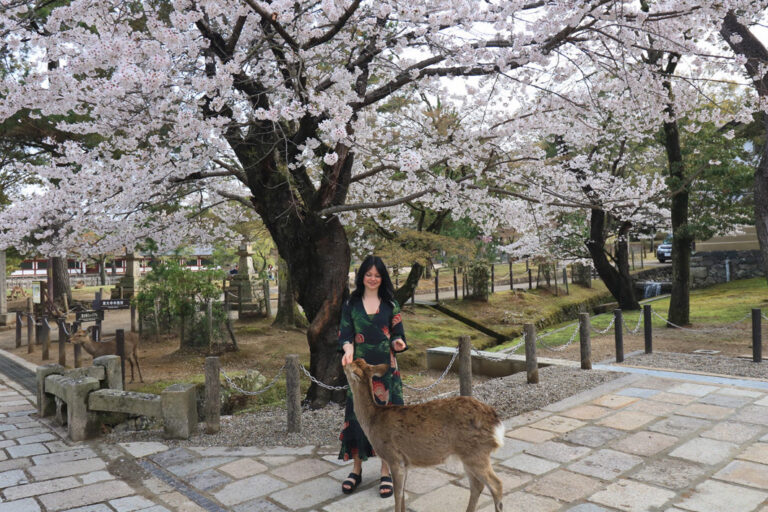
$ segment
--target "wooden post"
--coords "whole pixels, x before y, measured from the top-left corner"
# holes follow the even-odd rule
[[[567,276],[567,268],[565,267],[563,267],[563,274],[562,279],[565,286],[566,291],[566,295],[569,295],[569,288]]]
[[[529,267],[527,270],[528,275],[529,289],[530,290],[532,290],[532,271]],[[527,262],[526,263],[527,265]]]
[[[467,292],[467,284],[466,273],[464,269],[463,268],[462,275],[462,298],[463,300],[466,296]]]
[[[458,288],[457,275],[457,271],[455,267],[453,269],[453,280],[454,296],[455,300],[458,300]]]
[[[526,359],[527,381],[530,384],[535,384],[539,383],[538,368],[536,352],[536,329],[534,324],[524,324],[525,342],[525,353]]]
[[[414,288],[411,297],[411,306],[415,306],[415,300],[416,288]]]
[[[34,351],[35,337],[35,322],[33,306],[32,298],[28,298],[27,327],[28,349],[28,353],[32,353]]]
[[[81,366],[81,356],[82,346],[79,344],[75,344],[73,345],[74,357],[74,367],[76,368],[80,368]]]
[[[495,291],[495,266],[493,263],[491,266],[491,293],[492,295]]]
[[[206,302],[206,324],[207,336],[209,347],[212,343],[213,339],[213,306],[212,302],[209,298]]]
[[[471,340],[469,336],[460,336],[458,348],[459,352],[459,368],[460,390],[460,396],[472,396],[472,370],[471,347]]]
[[[63,319],[57,319],[58,333],[58,364],[62,366],[66,366],[66,343],[68,340],[67,332],[68,330]]]
[[[49,358],[50,334],[50,326],[47,317],[43,316],[41,320],[41,328],[40,330],[41,334],[40,338],[42,343],[42,360],[46,362]]]
[[[761,328],[761,309],[757,308],[752,308],[752,334],[753,340],[752,344],[753,352],[753,361],[758,363],[762,361],[762,351]]]
[[[297,433],[301,431],[301,413],[299,356],[295,354],[291,354],[286,357],[286,394],[287,416],[287,431],[290,433]]]
[[[265,310],[267,318],[270,318],[272,315],[271,306],[271,302],[269,284],[269,280],[264,280],[263,285],[264,290],[265,306]]]
[[[100,316],[97,314],[97,318],[95,324],[95,329],[92,330],[92,337],[93,341],[99,341],[100,339],[102,323]],[[102,300],[102,291],[100,288],[95,294],[95,299],[94,301],[96,305],[94,309],[98,312],[100,312],[102,308],[101,304]]]
[[[650,355],[653,351],[652,346],[652,314],[651,305],[644,305],[643,308],[644,339],[645,345],[645,353]]]
[[[125,389],[125,342],[124,329],[116,329],[116,355],[120,356],[123,389]]]
[[[642,251],[641,249],[640,256],[640,266],[642,270],[644,267],[645,246],[645,245],[641,243]]]
[[[439,269],[435,268],[435,274],[434,278],[435,284],[435,301],[439,303]]]
[[[557,274],[557,270],[556,263],[557,262],[553,263],[553,275],[554,279],[555,291],[556,296],[559,296],[559,292]]]
[[[130,332],[136,332],[136,306],[133,302],[130,306]]]
[[[205,375],[205,406],[204,413],[206,426],[204,431],[208,434],[214,434],[220,432],[221,389],[220,382],[220,362],[218,357],[206,357],[204,369]]]
[[[23,315],[21,311],[16,311],[16,324],[15,328],[16,330],[15,347],[20,349],[22,340],[22,331]]]
[[[589,314],[585,312],[583,313],[579,313],[579,333],[580,345],[581,369],[588,370],[592,370],[591,355],[591,347],[590,334],[591,324]]]
[[[510,290],[514,290],[513,266],[513,263],[511,259],[511,258],[508,257],[509,276],[509,280]]]
[[[620,363],[624,361],[623,338],[623,315],[621,309],[614,309],[614,317],[615,321],[614,324],[615,338],[616,360],[617,363]]]

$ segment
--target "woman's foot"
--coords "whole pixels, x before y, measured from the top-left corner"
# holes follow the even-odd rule
[[[342,482],[342,492],[345,494],[351,494],[359,485],[361,481],[361,470],[360,473],[351,472],[346,479]]]
[[[394,491],[392,480],[391,476],[381,476],[380,483],[379,492],[381,498],[387,498],[393,495]]]

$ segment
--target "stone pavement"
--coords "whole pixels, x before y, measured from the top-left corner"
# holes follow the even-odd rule
[[[768,512],[768,387],[764,381],[719,381],[715,385],[705,377],[664,378],[654,375],[630,374],[555,404],[507,420],[506,445],[494,454],[494,466],[504,485],[504,510],[526,512],[664,511],[669,512]],[[291,511],[338,512],[393,510],[393,501],[380,499],[377,494],[378,459],[364,463],[362,486],[351,496],[340,494],[340,484],[351,468],[336,459],[337,446],[276,447],[173,447],[163,443],[136,442],[113,446],[97,441],[73,444],[62,439],[63,431],[37,419],[30,401],[34,398],[14,382],[0,374],[0,511],[178,511],[222,510],[264,512]],[[451,463],[434,468],[411,470],[407,484],[407,506],[414,512],[464,511],[469,492],[459,464]],[[477,510],[491,512],[492,502],[486,489]]]

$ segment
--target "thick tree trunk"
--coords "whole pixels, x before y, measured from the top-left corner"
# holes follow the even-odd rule
[[[675,191],[671,201],[671,219],[673,235],[672,248],[672,287],[668,313],[669,327],[673,324],[682,326],[690,324],[690,309],[689,290],[690,268],[690,259],[693,237],[688,224],[689,194],[687,186],[684,182],[684,168],[677,121],[664,123],[665,145],[668,159],[670,178],[670,188]]]
[[[106,272],[106,256],[104,255],[99,258],[99,268],[100,282],[101,286],[106,286],[107,275]]]
[[[272,326],[277,327],[289,328],[296,327],[306,327],[306,325],[302,320],[301,314],[296,303],[294,295],[293,286],[291,282],[290,274],[287,269],[287,263],[281,258],[278,263],[278,267],[277,271],[278,277],[278,309],[274,320]]]
[[[629,272],[626,237],[626,233],[629,227],[628,222],[624,224],[620,232],[620,240],[623,232],[624,241],[619,243],[616,258],[618,269],[611,265],[605,250],[605,238],[604,234],[606,215],[605,211],[597,209],[592,209],[590,219],[590,237],[586,244],[598,274],[610,292],[617,301],[621,310],[639,310],[640,306],[635,296],[634,289],[634,284]]]
[[[756,231],[762,256],[763,269],[764,275],[768,281],[768,115],[763,114],[764,126],[764,137],[765,141],[763,145],[761,157],[758,165],[755,170],[754,181],[755,223]]]
[[[68,296],[67,297],[68,304],[72,305],[72,297],[67,262],[67,258],[57,257],[53,257],[52,262],[53,288],[54,300],[59,302],[61,304],[63,300],[60,298],[64,295]]]
[[[414,294],[422,275],[424,271],[424,266],[419,263],[414,262],[408,275],[406,280],[401,287],[395,291],[395,300],[402,305],[406,303],[411,297]]]

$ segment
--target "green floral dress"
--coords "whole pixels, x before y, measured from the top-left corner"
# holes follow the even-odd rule
[[[367,314],[360,298],[352,298],[343,305],[339,336],[339,350],[343,352],[343,345],[351,342],[354,346],[354,359],[361,358],[371,365],[389,363],[390,369],[382,378],[374,377],[372,382],[374,398],[381,405],[403,405],[402,383],[394,351],[390,345],[398,338],[406,342],[399,305],[395,300],[390,303],[382,301],[376,313],[371,315]],[[347,390],[345,420],[340,437],[341,442],[340,459],[348,460],[357,456],[363,460],[375,455],[374,451],[355,417],[351,390]]]

